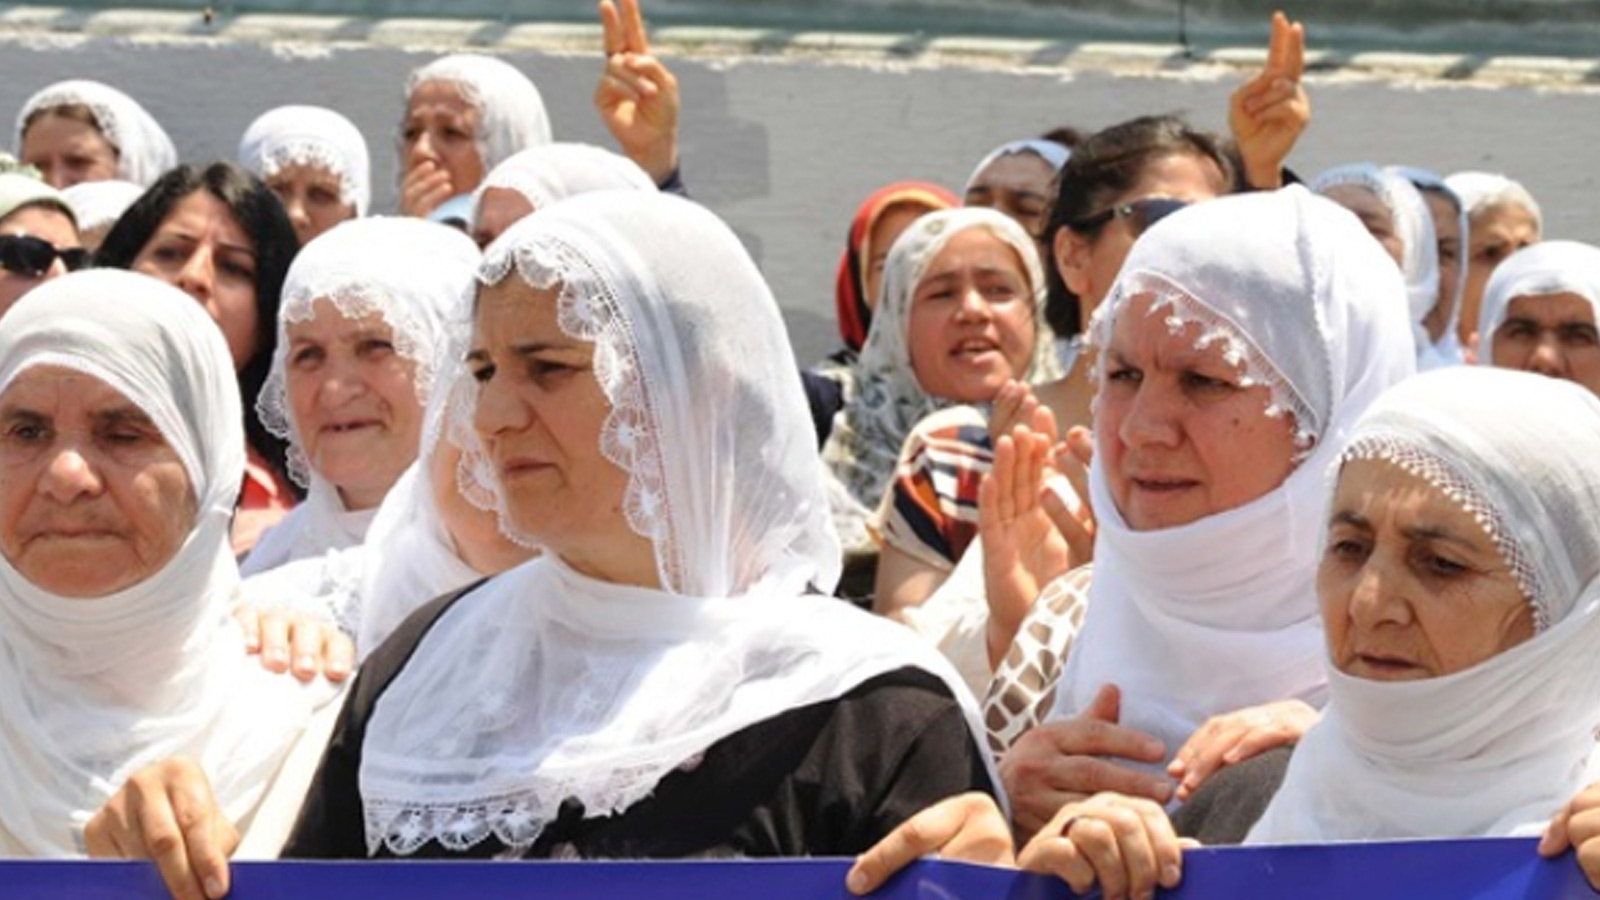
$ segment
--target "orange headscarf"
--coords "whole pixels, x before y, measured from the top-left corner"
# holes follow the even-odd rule
[[[871,194],[859,207],[852,222],[845,251],[842,255],[836,278],[836,308],[841,337],[849,350],[859,352],[867,336],[872,314],[865,295],[865,268],[871,257],[870,238],[872,229],[880,217],[891,207],[904,203],[920,205],[931,211],[959,206],[960,202],[949,190],[929,182],[907,181],[890,184]]]

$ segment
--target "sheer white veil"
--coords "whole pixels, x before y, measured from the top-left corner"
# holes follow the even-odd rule
[[[294,561],[360,544],[377,509],[347,511],[336,488],[311,468],[299,447],[287,395],[288,324],[311,319],[318,300],[330,301],[341,315],[354,320],[376,312],[392,330],[395,352],[413,365],[417,402],[424,407],[432,390],[435,353],[444,337],[446,319],[456,307],[479,259],[478,250],[464,233],[446,226],[406,217],[371,217],[344,222],[308,243],[297,255],[286,277],[279,314],[277,352],[256,403],[261,420],[268,430],[290,442],[289,463],[291,477],[309,488],[308,498],[266,534],[244,564],[248,576]]]
[[[1545,241],[1519,249],[1497,266],[1485,288],[1477,329],[1479,337],[1478,364],[1492,365],[1494,334],[1507,317],[1510,303],[1517,298],[1572,293],[1583,297],[1593,308],[1596,320],[1600,323],[1600,248],[1575,241]]]
[[[285,167],[298,165],[322,168],[339,180],[342,202],[354,208],[358,217],[366,215],[370,204],[370,159],[365,139],[353,123],[333,110],[315,106],[289,105],[275,108],[259,116],[247,129],[241,139],[238,156],[241,165],[263,179],[269,179]]]
[[[1102,347],[1134,298],[1151,298],[1151,326],[1177,329],[1198,322],[1201,345],[1220,344],[1248,383],[1269,386],[1268,416],[1291,416],[1302,449],[1297,467],[1279,487],[1242,506],[1164,530],[1133,530],[1118,514],[1103,468],[1107,435],[1101,431],[1089,483],[1097,521],[1095,564],[1086,619],[1063,672],[1053,717],[1076,715],[1110,682],[1122,688],[1122,723],[1159,737],[1170,756],[1208,717],[1269,701],[1298,698],[1320,703],[1324,686],[1322,630],[1313,588],[1326,500],[1324,474],[1358,415],[1385,389],[1414,373],[1414,355],[1399,269],[1351,213],[1301,187],[1222,198],[1182,210],[1154,225],[1136,244],[1091,327],[1091,338]]]
[[[1282,786],[1248,841],[1271,843],[1493,836],[1536,833],[1587,782],[1600,712],[1600,533],[1594,514],[1600,503],[1600,401],[1580,385],[1514,370],[1460,367],[1419,376],[1379,398],[1357,425],[1343,459],[1382,459],[1421,477],[1473,514],[1497,548],[1532,607],[1537,631],[1532,638],[1461,672],[1416,681],[1383,682],[1346,675],[1329,665],[1330,700],[1322,720],[1300,741]]]
[[[171,139],[155,119],[132,97],[106,84],[85,80],[70,80],[53,84],[36,93],[25,102],[18,114],[16,124],[16,145],[20,152],[24,130],[29,118],[39,111],[72,105],[82,105],[90,110],[103,136],[118,152],[117,178],[147,187],[178,162],[178,156]]]
[[[244,651],[242,635],[228,617],[240,584],[229,541],[229,527],[246,460],[241,407],[231,360],[220,331],[194,300],[160,281],[120,270],[92,270],[51,280],[28,294],[0,322],[0,393],[26,370],[43,365],[62,366],[93,376],[121,393],[148,415],[181,460],[198,507],[193,529],[174,557],[146,580],[107,596],[84,600],[55,596],[33,584],[8,562],[0,558],[0,745],[0,848],[8,855],[58,856],[82,854],[81,828],[133,771],[163,759],[182,755],[200,762],[223,809],[236,824],[252,812],[321,695],[319,690],[267,672]]]
[[[467,102],[479,111],[481,118],[476,138],[486,173],[519,151],[551,143],[551,128],[546,108],[539,90],[529,78],[509,63],[496,57],[473,54],[453,54],[433,61],[413,71],[408,79],[405,91],[407,99],[418,86],[428,81],[446,81],[458,86]]]
[[[567,335],[595,344],[595,375],[610,405],[596,449],[629,474],[622,514],[630,530],[650,540],[663,589],[632,587],[580,575],[550,553],[490,580],[441,615],[376,706],[363,749],[360,782],[369,846],[407,855],[430,840],[463,850],[492,835],[516,849],[532,844],[565,801],[577,801],[589,817],[621,812],[650,794],[661,779],[726,736],[794,707],[836,698],[877,674],[912,665],[938,673],[963,700],[977,736],[976,708],[939,655],[902,628],[815,593],[832,589],[841,566],[812,429],[785,328],[769,290],[731,230],[706,209],[674,196],[634,192],[598,192],[563,202],[518,222],[489,248],[478,279],[488,285],[513,277],[538,288],[559,287],[557,318]]]

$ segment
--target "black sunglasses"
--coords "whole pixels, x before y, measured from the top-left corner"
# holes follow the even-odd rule
[[[1188,200],[1165,197],[1149,197],[1114,206],[1066,224],[1075,231],[1086,232],[1099,228],[1119,216],[1127,221],[1132,235],[1137,238],[1158,221],[1191,204]]]
[[[91,253],[82,247],[62,249],[43,239],[29,235],[0,235],[0,267],[11,272],[30,277],[40,277],[49,271],[58,257],[68,271],[76,271],[87,267],[91,260]]]

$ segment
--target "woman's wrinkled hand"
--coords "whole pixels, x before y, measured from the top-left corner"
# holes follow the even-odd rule
[[[217,900],[227,894],[230,888],[229,858],[239,845],[240,836],[215,799],[205,774],[194,761],[177,757],[147,767],[133,774],[85,827],[85,844],[89,858],[146,859],[153,861],[174,900]]]
[[[302,682],[311,682],[319,673],[331,682],[341,682],[349,678],[354,668],[355,649],[352,639],[328,619],[310,613],[278,607],[266,607],[247,603],[236,606],[232,615],[244,633],[247,652],[259,655],[263,667],[274,673],[290,672]]]
[[[1112,760],[1119,759],[1145,764],[1158,763],[1167,757],[1164,743],[1149,734],[1120,725],[1120,691],[1113,685],[1105,685],[1081,716],[1044,723],[1024,733],[998,763],[1001,779],[1012,805],[1013,824],[1019,837],[1028,837],[1043,829],[1062,807],[1105,791],[1146,798],[1164,804],[1174,793],[1169,780]]]
[[[896,873],[918,859],[932,855],[945,859],[996,866],[1015,866],[1014,849],[1009,825],[993,797],[983,792],[969,792],[942,801],[917,813],[856,859],[847,876],[847,886],[851,893],[861,896],[874,891]]]
[[[1209,777],[1225,766],[1236,764],[1278,747],[1295,744],[1320,718],[1320,712],[1300,700],[1287,700],[1257,706],[1211,718],[1187,740],[1168,766],[1168,774],[1178,782],[1177,799],[1187,801]]]
[[[1600,781],[1586,786],[1552,818],[1540,840],[1538,851],[1542,857],[1553,858],[1572,848],[1576,861],[1592,888],[1600,892]]]
[[[1112,793],[1102,793],[1062,807],[1019,854],[1019,865],[1027,871],[1056,876],[1066,881],[1077,894],[1086,893],[1098,885],[1105,900],[1152,897],[1157,888],[1177,888],[1182,876],[1182,849],[1195,843],[1178,838],[1162,805],[1148,799]]]

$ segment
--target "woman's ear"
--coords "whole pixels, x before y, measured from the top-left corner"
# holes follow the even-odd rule
[[[1057,230],[1053,239],[1052,254],[1055,266],[1065,285],[1074,294],[1081,297],[1088,292],[1090,284],[1089,268],[1090,242],[1068,227],[1062,227]]]

